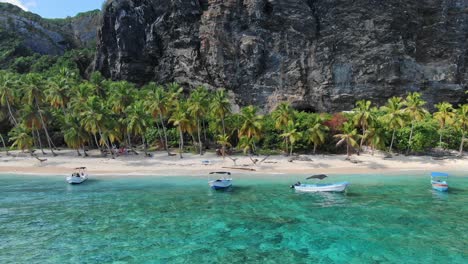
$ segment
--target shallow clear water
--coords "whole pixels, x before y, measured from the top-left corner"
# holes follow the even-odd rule
[[[96,177],[81,185],[73,186],[66,184],[63,176],[18,176],[0,175],[0,263],[301,263],[468,263],[468,175],[450,178],[451,191],[447,194],[431,191],[428,175],[407,175],[368,176],[364,175],[334,176],[335,181],[347,180],[352,184],[347,194],[320,193],[300,195],[287,187],[301,177],[275,175],[271,177],[245,176],[238,178],[234,175],[235,186],[230,192],[216,192],[209,189],[205,177]]]

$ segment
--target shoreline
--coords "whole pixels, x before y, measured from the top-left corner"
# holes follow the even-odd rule
[[[183,160],[176,156],[168,156],[166,152],[155,152],[151,158],[144,157],[144,155],[129,155],[118,157],[114,159],[99,156],[99,151],[90,151],[91,156],[85,158],[76,156],[76,152],[72,150],[61,150],[58,157],[40,155],[41,159],[48,159],[43,163],[31,157],[16,151],[11,152],[13,156],[7,156],[2,153],[0,159],[0,174],[29,175],[67,175],[72,172],[74,168],[83,166],[87,167],[90,175],[108,177],[129,175],[150,177],[155,176],[205,176],[211,171],[230,171],[239,175],[261,175],[282,176],[290,174],[295,175],[318,174],[322,173],[329,174],[390,174],[407,171],[449,171],[458,174],[468,172],[468,157],[458,158],[448,157],[444,159],[435,159],[430,156],[405,156],[401,155],[388,158],[379,153],[373,156],[368,154],[355,155],[351,157],[352,162],[345,160],[346,155],[301,155],[302,161],[296,160],[289,162],[290,157],[278,155],[268,157],[267,161],[254,165],[248,156],[233,156],[236,160],[236,167],[232,160],[228,158],[217,157],[214,153],[207,153],[202,156],[195,154],[185,153]],[[265,156],[253,157],[261,161]],[[210,165],[202,165],[203,161],[209,161]],[[256,171],[241,170],[237,168],[252,169]]]

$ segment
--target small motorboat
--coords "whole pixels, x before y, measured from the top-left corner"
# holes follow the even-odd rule
[[[293,185],[290,187],[300,192],[344,192],[349,185],[349,183],[347,182],[330,183],[316,184],[304,184],[300,182],[298,182]],[[317,179],[321,180],[327,177],[327,176],[323,174],[318,174],[320,175],[314,175],[307,178],[305,179]]]
[[[75,172],[72,173],[72,175],[67,177],[66,180],[68,183],[73,184],[79,184],[87,180],[88,178],[88,174],[86,170],[86,167],[80,167],[75,169]]]
[[[449,175],[447,173],[437,172],[431,172],[431,184],[433,189],[439,191],[443,192],[447,192],[448,190],[448,185],[447,180]]]
[[[208,174],[213,175],[222,175],[224,176],[215,180],[210,180],[208,183],[210,187],[216,190],[220,190],[230,188],[232,185],[232,178],[229,178],[225,176],[229,176],[232,174],[229,172],[211,172]]]

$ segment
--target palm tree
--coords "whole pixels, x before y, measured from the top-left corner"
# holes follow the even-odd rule
[[[257,108],[253,106],[247,106],[242,109],[240,117],[241,119],[242,125],[240,129],[239,130],[239,138],[246,136],[249,140],[252,139],[259,140],[260,138],[261,133],[262,129],[262,122],[263,116],[259,115],[256,114],[257,110]],[[253,151],[255,151],[255,144],[253,147]]]
[[[125,81],[120,81],[118,82],[114,82],[110,85],[109,106],[113,112],[119,114],[124,113],[125,109],[134,101],[135,93],[135,89],[133,85]]]
[[[33,145],[38,145],[41,150],[42,154],[46,154],[43,149],[42,143],[40,135],[39,130],[42,129],[42,124],[40,120],[40,117],[37,110],[34,106],[27,104],[23,105],[23,106],[19,112],[21,117],[22,124],[28,129],[31,131],[33,140]],[[36,140],[37,137],[37,142]]]
[[[23,124],[16,126],[9,132],[10,139],[9,139],[12,144],[11,146],[12,148],[16,147],[17,149],[21,149],[22,151],[27,150],[30,152],[31,156],[33,156],[32,146],[33,144],[33,140],[30,134],[30,132]]]
[[[284,133],[280,135],[280,136],[284,138],[289,142],[291,146],[290,150],[289,155],[292,155],[295,142],[301,138],[302,137],[302,133],[297,131],[296,125],[291,119],[288,123],[287,128],[286,128]]]
[[[191,116],[191,117],[195,118],[197,129],[198,140],[199,148],[200,155],[203,155],[203,148],[201,138],[201,132],[200,121],[207,111],[207,100],[208,92],[203,86],[199,86],[196,90],[192,92],[188,101],[189,107],[188,105],[188,110]]]
[[[156,124],[159,121],[163,129],[164,139],[164,147],[168,154],[171,155],[168,147],[167,132],[166,126],[164,120],[168,112],[168,99],[165,92],[163,87],[159,86],[154,83],[149,83],[144,89],[148,90],[147,96],[146,107],[147,109],[152,115],[156,120]]]
[[[179,152],[180,158],[183,158],[182,153],[183,153],[184,143],[184,139],[183,134],[186,130],[188,125],[189,125],[189,120],[187,117],[187,110],[185,105],[184,102],[178,102],[178,103],[169,120],[172,124],[178,128],[180,138],[179,141]]]
[[[350,157],[350,148],[353,147],[358,147],[358,145],[356,139],[358,136],[357,129],[355,129],[353,124],[349,122],[348,122],[344,124],[343,129],[343,133],[341,134],[334,135],[334,137],[339,139],[339,140],[335,146],[339,146],[346,142],[347,154],[347,159],[351,158]]]
[[[321,116],[317,115],[312,115],[312,116],[308,121],[308,127],[306,135],[309,142],[313,143],[314,147],[313,148],[313,154],[316,154],[316,150],[317,146],[324,143],[326,138],[326,134],[329,130],[329,128],[323,124],[324,119]]]
[[[274,118],[275,122],[275,128],[278,129],[282,129],[288,125],[289,121],[293,118],[294,112],[289,103],[285,102],[281,102],[277,107],[272,113],[272,117]]]
[[[231,144],[229,141],[229,136],[225,135],[218,135],[217,142],[219,144],[222,146],[222,153],[223,159],[225,158],[226,148],[228,145],[230,148]]]
[[[167,93],[168,101],[171,107],[177,107],[177,104],[183,91],[183,89],[178,83],[174,82],[167,84]]]
[[[214,94],[210,105],[211,111],[215,116],[221,120],[223,136],[227,135],[226,134],[225,123],[226,116],[231,112],[231,105],[226,93],[227,92],[223,89],[218,89]]]
[[[285,102],[281,102],[277,107],[272,113],[272,116],[275,121],[275,128],[280,130],[284,132],[285,134],[289,121],[293,119],[294,113],[294,112],[289,103]],[[286,149],[286,152],[288,152],[288,138],[284,137]]]
[[[12,105],[16,102],[15,98],[17,98],[17,95],[15,94],[15,90],[13,89],[16,83],[14,76],[10,73],[4,71],[0,71],[0,106],[5,105],[7,106],[10,121],[16,126],[18,123],[13,112],[13,109]]]
[[[239,139],[238,147],[242,149],[244,154],[250,154],[255,151],[255,146],[256,138],[252,137],[253,138],[250,138],[246,136],[241,136]]]
[[[60,69],[60,74],[51,79],[46,83],[47,88],[45,91],[46,99],[53,108],[57,109],[61,109],[64,113],[66,106],[70,99],[70,94],[75,84],[73,79],[74,74],[65,68]]]
[[[58,155],[53,151],[52,144],[53,144],[48,132],[47,126],[44,118],[45,112],[41,107],[44,97],[43,90],[44,82],[39,74],[30,73],[25,76],[23,86],[25,103],[26,103],[36,108],[38,114],[41,122],[41,126],[44,131],[49,148],[54,156]]]
[[[460,157],[463,153],[463,147],[466,140],[465,137],[466,133],[468,130],[468,104],[464,104],[457,109],[456,113],[456,117],[457,123],[456,121],[457,127],[460,131],[461,129],[462,136],[460,145],[459,150]]]
[[[436,119],[439,123],[440,128],[439,133],[440,134],[439,141],[439,145],[442,145],[442,132],[445,128],[448,125],[452,124],[454,121],[455,113],[452,111],[454,110],[451,104],[446,102],[442,102],[435,105],[435,107],[439,110],[433,114],[435,120]]]
[[[125,112],[126,114],[126,118],[124,121],[127,127],[127,135],[133,134],[134,135],[141,136],[143,145],[144,147],[145,157],[148,156],[147,150],[147,146],[145,138],[146,131],[149,126],[150,120],[149,122],[150,117],[146,114],[144,102],[141,99],[128,106]]]
[[[380,109],[385,113],[382,117],[383,123],[387,125],[392,131],[392,136],[391,143],[389,148],[389,152],[391,153],[395,137],[396,130],[402,128],[405,124],[404,117],[405,117],[402,109],[403,105],[402,97],[393,97],[387,100],[387,104]]]
[[[374,155],[374,150],[378,148],[384,148],[385,146],[385,132],[381,125],[379,124],[374,125],[376,126],[370,126],[366,131],[366,132],[363,137],[365,142],[371,146],[372,150],[372,155]]]
[[[361,140],[359,145],[358,154],[362,147],[364,140],[364,135],[370,124],[370,123],[374,121],[374,117],[373,113],[371,109],[371,101],[361,100],[356,103],[356,107],[353,109],[354,113],[355,114],[353,118],[355,126],[357,126],[361,128],[362,132]]]
[[[76,86],[74,86],[70,93],[70,97],[69,104],[66,106],[73,109],[73,111],[80,111],[83,105],[87,102],[88,98],[95,95],[97,96],[94,92],[94,85],[86,81]]]
[[[104,120],[105,112],[104,108],[104,104],[99,97],[93,95],[93,96],[89,97],[85,104],[82,106],[81,115],[81,122],[83,127],[87,132],[92,134],[94,138],[97,147],[104,145],[107,147],[108,151],[114,159],[114,154],[111,150],[110,146],[107,141],[107,137],[104,139],[103,131],[103,127],[105,127]],[[100,136],[100,141],[97,140],[97,134],[101,135]],[[102,149],[100,147],[101,151],[102,153]]]
[[[78,157],[82,155],[79,150],[82,146],[85,157],[88,156],[85,149],[84,145],[87,140],[87,136],[86,132],[82,127],[79,121],[78,117],[71,114],[65,114],[65,119],[63,123],[64,128],[63,133],[65,142],[69,147],[77,150]]]
[[[130,149],[136,154],[138,153],[134,150],[132,145],[130,136],[127,132],[126,125],[121,121],[125,120],[126,116],[125,109],[129,106],[135,101],[136,91],[133,85],[125,81],[121,81],[117,82],[113,82],[110,86],[109,97],[107,101],[107,104],[112,112],[117,115],[117,118],[122,122],[118,122],[119,130],[122,134],[126,135],[127,143]]]
[[[404,105],[407,107],[402,111],[408,116],[411,121],[411,128],[408,145],[407,154],[409,151],[411,146],[414,128],[415,123],[422,120],[428,113],[428,111],[423,107],[426,103],[425,101],[421,99],[421,94],[416,92],[412,93],[409,93],[405,100]]]
[[[7,156],[9,156],[8,148],[7,147],[3,137],[1,133],[0,135],[0,139],[2,143],[3,147],[5,150]]]

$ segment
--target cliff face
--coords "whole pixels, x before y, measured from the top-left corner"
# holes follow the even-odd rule
[[[4,47],[9,46],[8,52],[12,52],[13,57],[18,50],[23,50],[21,56],[25,53],[30,52],[51,55],[61,55],[67,50],[74,48],[94,47],[95,45],[97,28],[100,22],[100,11],[93,11],[80,14],[75,17],[63,19],[45,19],[32,13],[26,12],[15,6],[8,4],[0,3],[0,32],[3,37],[0,40],[0,44]]]
[[[190,87],[203,84],[209,87],[224,87],[233,91],[239,104],[255,104],[271,110],[279,101],[287,100],[300,109],[315,111],[332,111],[350,109],[357,99],[370,99],[381,104],[391,96],[404,95],[409,91],[421,91],[430,104],[443,100],[454,103],[465,102],[466,81],[468,76],[467,68],[468,0],[430,0],[412,1],[390,0],[384,1],[370,0],[194,0],[114,0],[108,2],[103,14],[103,21],[98,33],[98,49],[94,67],[109,77],[142,83],[152,80],[161,83],[175,81]]]

